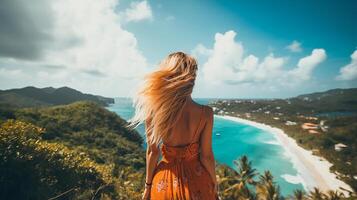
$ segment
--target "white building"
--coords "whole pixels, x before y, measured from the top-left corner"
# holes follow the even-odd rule
[[[336,151],[340,151],[348,146],[342,143],[337,143],[339,144],[335,144],[335,149]]]
[[[290,121],[286,121],[285,125],[289,125],[288,126],[292,125],[296,125],[298,123]]]

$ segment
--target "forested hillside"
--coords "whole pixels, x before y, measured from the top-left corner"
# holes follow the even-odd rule
[[[86,100],[93,101],[105,106],[111,103],[114,103],[114,99],[100,96],[96,95],[86,94],[71,88],[67,87],[53,88],[54,87],[38,88],[30,86],[24,88],[5,90],[0,90],[0,104],[9,106],[14,107],[26,107],[43,106],[60,105],[72,103],[77,101],[81,101]]]
[[[78,102],[69,105],[44,108],[11,109],[1,108],[2,115],[0,132],[1,136],[0,147],[0,157],[5,159],[0,160],[0,199],[47,199],[63,193],[64,199],[90,199],[95,196],[110,199],[128,199],[129,196],[135,199],[140,194],[145,163],[145,156],[140,135],[135,131],[128,130],[123,126],[127,123],[115,114],[92,102]]]

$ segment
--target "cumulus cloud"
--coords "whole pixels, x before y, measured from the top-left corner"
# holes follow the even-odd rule
[[[301,52],[302,50],[301,43],[295,40],[291,43],[291,44],[286,47],[288,49],[292,52]]]
[[[232,31],[229,31],[223,34],[218,32],[215,36],[215,41],[212,49],[208,49],[202,45],[198,45],[193,52],[200,54],[208,55],[207,61],[203,65],[202,71],[205,80],[214,83],[226,83],[231,84],[250,83],[278,82],[283,83],[292,79],[296,82],[307,80],[311,78],[313,70],[322,62],[326,59],[326,54],[324,49],[314,49],[311,54],[311,55],[301,58],[297,64],[297,66],[289,70],[283,68],[287,64],[288,58],[284,57],[278,57],[271,53],[262,59],[252,54],[248,55],[245,55],[242,43],[235,41],[236,32]]]
[[[0,31],[1,36],[0,49],[11,47],[11,51],[0,50],[0,68],[8,67],[8,69],[0,71],[0,76],[4,77],[9,72],[9,67],[19,70],[26,75],[20,80],[15,76],[0,81],[2,87],[9,87],[15,82],[24,85],[46,85],[60,86],[67,85],[88,92],[93,92],[106,95],[127,95],[128,91],[141,75],[148,71],[148,67],[146,59],[138,49],[138,45],[134,34],[122,28],[120,16],[115,10],[118,0],[73,0],[50,1],[44,0],[42,5],[40,0],[36,3],[32,1],[18,0],[13,3],[2,4],[1,10],[18,10],[18,12],[7,12],[7,23],[2,23]],[[4,35],[5,30],[11,30],[11,34],[23,36],[24,39],[19,38],[20,42],[16,42],[14,38]],[[39,69],[30,71],[25,68],[35,69],[34,66],[44,66]],[[41,31],[46,35],[45,39],[41,39]],[[26,41],[33,43],[30,47]],[[29,27],[22,24],[30,24]],[[18,15],[21,10],[22,14]],[[16,4],[17,8],[13,8]]]
[[[192,55],[196,57],[203,56],[208,56],[212,54],[210,53],[214,52],[210,49],[209,49],[202,44],[198,44],[191,52]]]
[[[351,55],[351,63],[341,68],[340,71],[339,75],[335,78],[338,80],[344,81],[355,80],[357,79],[357,50],[355,50]]]
[[[145,0],[146,1],[137,2],[133,2],[130,4],[130,8],[126,9],[125,12],[125,17],[126,21],[131,21],[136,22],[146,20],[152,20],[153,18],[152,10],[148,2]]]
[[[289,72],[289,74],[293,76],[296,80],[297,79],[305,81],[310,79],[313,71],[318,65],[319,64],[325,60],[327,56],[325,50],[323,49],[314,49],[310,55],[300,59],[297,65],[297,68],[294,69]]]

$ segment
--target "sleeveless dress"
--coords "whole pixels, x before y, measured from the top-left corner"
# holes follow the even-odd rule
[[[199,160],[199,142],[193,142],[185,146],[179,147],[168,146],[162,143],[161,148],[162,158],[156,167],[152,183],[150,198],[152,200],[214,200],[216,199],[214,191],[214,184],[208,172]],[[204,110],[204,106],[202,108],[199,125],[193,136],[195,138],[202,120],[202,114]]]

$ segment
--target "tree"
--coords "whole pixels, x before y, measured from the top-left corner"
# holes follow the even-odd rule
[[[256,168],[255,170],[252,166],[252,162],[247,159],[249,158],[245,155],[238,160],[239,161],[235,160],[234,163],[235,165],[238,170],[238,175],[240,180],[244,185],[249,184],[254,185],[257,183],[254,181],[254,177],[257,175]]]
[[[340,192],[336,191],[333,191],[331,190],[327,192],[326,199],[329,200],[340,200],[344,198],[344,194]]]
[[[277,186],[273,180],[273,177],[270,171],[265,171],[263,175],[260,175],[258,184],[256,184],[256,190],[257,196],[259,200],[276,200],[280,199],[280,190],[279,186]]]
[[[297,189],[298,190],[294,190],[293,194],[291,198],[291,199],[298,200],[305,200],[306,198],[306,194],[303,190]]]
[[[314,200],[322,200],[326,197],[325,196],[319,189],[315,187],[311,192],[310,190],[309,196],[308,194],[309,199]]]
[[[248,187],[248,185],[255,185],[254,177],[257,175],[256,169],[252,168],[252,163],[248,160],[247,156],[242,156],[239,160],[235,160],[234,163],[238,171],[230,170],[225,168],[218,170],[219,180],[220,189],[222,190],[221,194],[225,197],[229,197],[235,199],[256,199],[255,193],[251,191]]]

